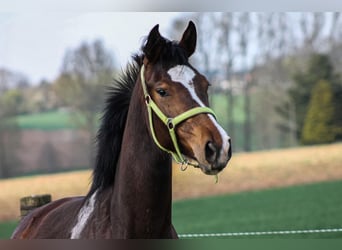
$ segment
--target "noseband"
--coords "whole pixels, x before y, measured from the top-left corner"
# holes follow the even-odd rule
[[[172,118],[168,117],[160,110],[156,104],[152,99],[149,94],[147,90],[144,74],[145,70],[144,64],[141,69],[141,81],[144,94],[145,102],[147,107],[149,119],[149,123],[152,137],[156,145],[162,150],[172,155],[173,158],[177,163],[182,164],[182,167],[185,166],[185,169],[189,164],[196,167],[200,166],[198,164],[192,163],[185,159],[183,155],[180,151],[175,130],[176,126],[182,122],[192,117],[202,113],[211,114],[216,120],[216,116],[213,110],[207,107],[196,107],[188,110]],[[159,142],[156,136],[153,124],[152,115],[152,110],[168,129],[168,130],[176,152],[174,152],[163,147]]]

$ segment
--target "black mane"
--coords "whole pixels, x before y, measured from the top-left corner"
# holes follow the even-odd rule
[[[103,189],[111,185],[114,181],[116,166],[120,155],[123,132],[125,127],[129,105],[132,93],[139,74],[142,63],[142,56],[135,55],[133,58],[133,62],[128,65],[126,69],[119,78],[114,80],[114,84],[107,89],[107,97],[101,121],[101,124],[97,134],[97,154],[95,163],[95,167],[93,171],[93,179],[91,188],[89,194],[91,194],[98,189]]]
[[[144,55],[135,55],[133,58],[133,62],[128,65],[126,69],[122,74],[120,78],[115,80],[113,85],[108,88],[108,95],[106,100],[100,127],[97,134],[97,155],[93,172],[93,176],[92,185],[90,190],[88,196],[92,194],[97,190],[102,190],[110,186],[114,183],[116,169],[121,149],[121,145],[129,107],[130,102],[133,90],[139,74],[143,61]],[[159,58],[154,64],[160,64],[163,68],[170,68],[172,65],[187,64],[188,60],[186,53],[183,48],[176,43],[165,39],[165,44],[163,49],[160,53]],[[142,51],[146,52],[146,45],[142,47]]]

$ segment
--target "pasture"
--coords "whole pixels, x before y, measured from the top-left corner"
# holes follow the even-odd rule
[[[14,118],[18,125],[21,129],[32,129],[47,130],[70,129],[76,128],[76,126],[72,121],[70,115],[70,113],[61,111],[53,111],[49,112],[39,113],[36,114],[20,115]]]
[[[327,182],[275,189],[270,190],[246,192],[235,194],[200,198],[173,202],[173,220],[174,224],[179,234],[190,233],[211,233],[234,232],[272,231],[293,230],[338,228],[342,228],[342,199],[340,198],[342,194],[342,181],[337,181],[333,182]],[[304,234],[260,236],[239,236],[233,238],[327,238],[342,238],[342,232],[334,233],[322,233]],[[8,238],[17,224],[13,221],[0,224],[0,238]]]
[[[178,233],[208,233],[241,232],[279,231],[290,230],[342,228],[342,181],[335,181],[303,185],[269,190],[245,192],[237,194],[209,197],[175,202],[173,205],[173,221]],[[239,236],[234,238],[309,238],[342,238],[342,232],[324,233],[257,236]],[[222,238],[233,238],[231,237],[219,237]]]
[[[72,121],[72,117],[76,114],[65,111],[50,111],[48,112],[37,113],[31,114],[19,115],[14,118],[18,125],[22,129],[30,129],[49,130],[68,129],[72,129],[76,128],[76,124]],[[220,122],[225,126],[228,122],[226,113],[227,99],[223,94],[214,94],[212,97],[213,104],[213,108],[220,119]],[[237,124],[241,124],[245,119],[243,111],[242,100],[242,96],[237,96],[236,105],[233,119]],[[80,116],[79,119],[83,119]]]
[[[219,176],[219,181],[216,185],[214,177],[205,175],[197,169],[189,168],[184,172],[180,171],[178,165],[174,166],[173,190],[174,204],[174,219],[179,233],[202,233],[207,228],[211,232],[245,230],[305,229],[304,226],[313,227],[338,226],[341,220],[334,209],[340,209],[340,198],[341,182],[335,182],[284,189],[271,190],[260,192],[245,192],[254,190],[269,189],[309,183],[338,180],[342,180],[342,144],[327,145],[250,153],[235,154],[227,168]],[[91,171],[77,171],[57,174],[24,177],[0,181],[0,202],[1,206],[0,221],[16,221],[19,217],[19,198],[28,195],[50,193],[54,200],[62,197],[85,194],[89,186],[91,175]],[[199,200],[183,201],[189,198],[200,198]],[[201,221],[206,228],[197,225],[197,221]],[[273,226],[268,223],[272,221],[277,222]],[[230,224],[219,224],[226,220]],[[209,197],[214,195],[224,195],[213,198]],[[227,195],[227,194],[242,192],[241,194]],[[3,228],[1,228],[0,234],[3,238]],[[276,215],[276,219],[272,219],[272,213]],[[249,221],[253,227],[247,227]],[[13,227],[13,222],[6,226]],[[284,228],[275,227],[283,224]],[[316,219],[309,223],[311,217]],[[262,215],[261,210],[268,213]],[[260,223],[265,220],[265,226]],[[300,224],[293,224],[296,220]],[[285,217],[282,222],[282,213]],[[292,228],[286,228],[292,224]],[[304,222],[299,222],[302,218]]]

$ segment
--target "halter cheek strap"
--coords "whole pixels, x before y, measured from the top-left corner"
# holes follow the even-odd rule
[[[171,118],[166,116],[159,108],[148,93],[145,80],[144,73],[145,69],[144,64],[141,69],[141,81],[148,113],[150,129],[153,139],[156,145],[162,150],[172,155],[173,158],[176,162],[186,166],[189,165],[198,166],[198,165],[188,162],[180,151],[175,130],[176,126],[182,122],[190,118],[199,114],[205,113],[210,114],[216,119],[216,116],[213,110],[207,107],[196,107],[186,111],[175,117]],[[152,113],[153,111],[157,116],[166,126],[169,132],[173,145],[176,151],[174,152],[163,147],[159,142],[156,136],[153,124]]]

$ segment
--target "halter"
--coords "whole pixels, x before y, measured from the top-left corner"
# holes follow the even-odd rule
[[[149,123],[152,137],[156,145],[162,150],[172,155],[173,158],[177,163],[182,164],[182,170],[185,170],[188,165],[193,165],[191,166],[199,167],[198,163],[196,164],[192,163],[185,159],[183,155],[180,151],[175,130],[176,126],[182,122],[190,118],[199,114],[205,113],[210,114],[216,119],[216,116],[213,110],[207,107],[196,107],[188,110],[172,118],[168,117],[161,111],[148,93],[147,89],[144,75],[145,69],[144,64],[141,69],[141,81],[144,94],[145,102],[147,107],[149,119]],[[156,136],[153,124],[152,110],[157,116],[166,126],[168,130],[176,152],[174,152],[163,147],[159,142]]]

